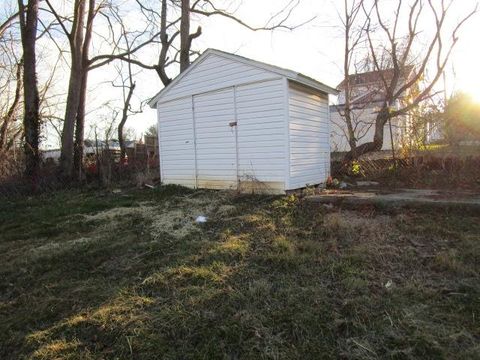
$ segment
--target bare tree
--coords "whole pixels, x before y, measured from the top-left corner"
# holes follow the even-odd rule
[[[14,143],[15,138],[21,134],[21,127],[15,125],[15,123],[19,116],[20,110],[23,104],[23,88],[22,77],[23,67],[22,60],[17,54],[19,47],[18,40],[14,33],[15,23],[18,18],[18,11],[8,16],[0,26],[0,155],[3,159],[6,155],[4,153],[9,150]]]
[[[20,138],[24,136],[23,125],[24,108],[23,60],[19,12],[16,10],[15,14],[8,17],[0,26],[1,30],[0,35],[0,147],[0,153],[10,152],[14,145],[19,143]],[[52,100],[59,95],[51,93],[53,79],[57,69],[58,61],[53,65],[49,64],[50,76],[45,80],[41,79],[37,87],[39,95],[39,126],[41,126],[47,118],[54,116],[55,107]],[[44,59],[42,50],[36,49],[35,54],[37,68],[42,65]],[[44,32],[37,30],[36,42],[43,36]],[[39,17],[38,21],[40,26],[41,22]],[[11,160],[11,155],[7,157]]]
[[[60,172],[61,176],[68,178],[72,176],[74,161],[74,140],[75,126],[78,139],[75,145],[77,146],[77,162],[82,160],[79,151],[83,151],[83,127],[84,107],[86,94],[87,78],[87,71],[86,64],[88,61],[88,52],[92,35],[93,27],[93,20],[99,9],[95,7],[95,0],[74,0],[73,17],[70,30],[67,29],[66,21],[65,17],[60,16],[49,0],[46,0],[48,7],[60,25],[68,40],[70,49],[71,59],[69,83],[64,122],[62,133],[62,142],[60,162]]]
[[[80,101],[82,90],[81,91],[84,74],[82,50],[83,51],[85,36],[84,31],[86,0],[74,0],[74,11],[73,20],[70,32],[67,28],[64,22],[64,18],[60,17],[52,5],[49,0],[46,0],[47,4],[61,26],[69,42],[71,58],[70,73],[66,106],[61,142],[60,172],[63,177],[68,177],[72,176],[73,162],[74,136],[76,117]]]
[[[356,147],[358,138],[356,128],[356,123],[355,114],[352,102],[354,95],[352,91],[351,80],[351,70],[353,66],[354,57],[358,49],[357,49],[364,39],[364,32],[365,26],[357,26],[357,20],[362,14],[362,8],[363,0],[354,0],[350,2],[348,0],[344,0],[344,11],[342,21],[344,32],[344,54],[342,91],[344,95],[344,99],[342,108],[338,107],[336,108],[346,125],[346,134],[350,147],[353,158],[356,156]]]
[[[82,179],[83,146],[86,98],[88,83],[88,72],[109,63],[115,59],[128,58],[130,54],[137,52],[147,45],[155,41],[159,33],[153,34],[145,40],[145,29],[131,33],[133,46],[128,46],[128,50],[123,50],[121,40],[127,36],[118,7],[113,5],[111,1],[102,0],[97,4],[95,0],[75,0],[73,17],[69,31],[67,27],[68,18],[60,15],[48,0],[46,0],[49,10],[55,17],[68,39],[70,46],[71,60],[69,86],[67,98],[65,116],[62,134],[62,142],[60,166],[61,175],[67,178],[72,177],[74,168],[77,179]],[[97,14],[102,14],[108,25],[110,35],[108,40],[111,44],[112,53],[100,55],[89,58],[89,52],[94,30],[94,21]],[[118,36],[115,30],[116,24],[120,24],[123,30]],[[110,10],[108,14],[105,9]]]
[[[160,13],[145,0],[136,0],[148,23],[152,24],[151,35],[159,34],[160,40],[160,50],[156,63],[151,64],[134,57],[127,58],[126,54],[106,55],[99,56],[91,59],[92,62],[101,60],[108,62],[118,59],[129,62],[145,69],[155,70],[164,86],[168,85],[172,80],[167,74],[167,69],[172,65],[177,63],[180,67],[180,73],[190,66],[191,56],[199,53],[192,50],[193,40],[201,36],[203,29],[199,26],[194,33],[190,32],[192,18],[195,14],[200,17],[207,17],[216,16],[226,18],[252,31],[269,31],[277,29],[284,29],[293,30],[313,20],[314,17],[295,25],[288,24],[288,20],[300,1],[292,0],[267,20],[263,26],[253,26],[226,9],[220,8],[212,0],[196,0],[192,2],[188,0],[161,0],[161,8]],[[180,36],[180,44],[175,44],[175,40]],[[177,16],[179,10],[181,16]],[[152,44],[155,38],[152,36]],[[133,54],[137,50],[129,52]]]
[[[95,0],[89,0],[89,5],[87,14],[87,18],[85,30],[85,37],[81,51],[81,60],[82,74],[80,86],[80,93],[76,115],[76,119],[74,149],[74,170],[76,173],[78,179],[81,180],[83,175],[83,160],[85,116],[86,101],[88,82],[88,74],[89,52],[93,29],[93,22],[97,12],[101,9],[102,3],[95,9]]]
[[[134,75],[132,71],[132,63],[126,63],[127,71],[125,75],[121,67],[117,68],[121,82],[119,86],[113,82],[111,83],[115,87],[121,87],[122,89],[123,107],[121,113],[121,118],[117,129],[119,145],[120,145],[120,159],[123,164],[126,158],[126,150],[124,130],[128,117],[132,114],[140,113],[142,110],[140,105],[140,110],[133,110],[131,104],[134,91],[136,87],[136,84],[134,80]]]
[[[39,145],[40,123],[39,114],[39,93],[37,85],[36,62],[36,48],[38,13],[38,0],[28,0],[27,6],[23,5],[23,0],[18,0],[20,26],[23,54],[23,73],[24,115],[23,124],[25,141],[24,145],[25,161],[25,176],[32,181],[35,187],[38,174],[40,162]]]
[[[381,7],[382,1],[374,0],[371,8],[362,0],[362,8],[367,20],[364,28],[367,42],[374,69],[378,72],[381,82],[382,103],[377,113],[374,125],[374,135],[371,141],[352,148],[346,156],[346,161],[366,153],[381,150],[384,139],[384,127],[392,119],[398,116],[407,114],[425,100],[431,97],[434,86],[444,71],[453,49],[457,43],[459,30],[476,12],[477,7],[464,16],[452,28],[447,29],[447,18],[451,9],[459,1],[451,0],[447,4],[445,0],[432,1],[413,0],[408,3],[403,0],[398,0],[392,19],[387,16],[388,12]],[[434,19],[433,35],[427,40],[427,44],[424,51],[420,51],[422,43],[420,25],[424,15]],[[415,64],[415,72],[407,80],[403,81],[407,68]],[[425,83],[420,91],[412,91],[422,79]],[[391,71],[387,73],[382,71],[385,67],[383,59],[390,65]],[[403,18],[406,22],[405,26],[407,30],[405,34],[400,34]],[[433,63],[433,67],[427,77],[427,67]],[[445,35],[446,31],[451,35],[449,40]],[[409,101],[399,101],[407,96]],[[381,58],[386,55],[387,59]]]
[[[3,37],[3,36],[9,27],[15,22],[19,15],[19,13],[17,12],[8,17],[4,22],[0,24],[0,38]]]
[[[22,62],[20,62],[16,65],[15,80],[14,78],[16,84],[15,87],[13,99],[7,106],[6,110],[2,115],[0,121],[0,152],[8,151],[10,147],[14,145],[15,136],[9,136],[9,131],[13,122],[15,121],[21,104],[22,89],[23,85],[22,76]],[[19,132],[15,131],[14,134]]]
[[[210,1],[198,0],[191,4],[189,0],[161,0],[160,14],[155,9],[145,5],[146,1],[135,0],[147,20],[143,29],[133,31],[125,28],[119,8],[123,5],[114,6],[112,0],[104,0],[97,2],[93,0],[75,0],[73,14],[71,18],[59,14],[49,0],[45,0],[48,6],[48,11],[53,15],[68,39],[71,53],[70,75],[62,137],[62,145],[60,165],[61,174],[65,177],[71,177],[73,169],[80,179],[83,149],[85,106],[88,72],[116,60],[122,60],[143,68],[156,70],[163,84],[168,85],[171,80],[166,70],[172,64],[179,63],[181,71],[185,70],[190,63],[192,41],[201,34],[200,26],[194,34],[190,33],[191,14],[195,13],[203,16],[222,15],[234,20],[234,15],[215,7]],[[110,34],[108,40],[111,44],[111,53],[99,54],[89,58],[89,50],[93,34],[93,21],[99,13],[106,19]],[[277,23],[270,19],[265,27],[255,28],[238,19],[237,22],[253,30],[269,30],[277,28],[295,28],[286,26],[285,21],[297,3],[292,0],[289,4],[288,11],[284,9],[275,15],[289,13]],[[133,55],[139,53],[148,45],[157,43],[161,45],[157,63],[150,66]],[[173,43],[180,37],[179,47]],[[117,25],[122,28],[119,35]],[[169,12],[169,8],[177,10]],[[109,13],[105,11],[108,7]]]

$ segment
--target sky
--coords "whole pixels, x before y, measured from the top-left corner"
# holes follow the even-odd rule
[[[313,21],[293,31],[283,30],[254,32],[241,27],[227,19],[213,17],[202,20],[203,35],[194,44],[195,49],[204,50],[208,48],[214,48],[234,53],[257,60],[297,71],[305,74],[334,87],[341,81],[343,61],[343,35],[338,10],[344,0],[301,0],[289,20],[289,24],[299,24],[313,17]],[[480,17],[478,13],[463,29],[447,70],[446,83],[447,92],[464,91],[472,95],[476,100],[480,102],[480,68],[478,64],[480,49],[478,38],[480,31]],[[287,1],[275,0],[243,0],[237,11],[238,16],[253,24],[260,25]],[[144,126],[154,124],[156,120],[155,110],[145,109],[144,113],[136,116],[128,122],[140,133]],[[452,19],[456,19],[463,14],[469,12],[477,2],[473,0],[457,0],[458,5],[452,10]],[[149,78],[141,87],[140,93],[147,97],[153,96],[161,87],[160,83]],[[443,81],[437,85],[443,89]]]
[[[201,22],[192,24],[192,32],[199,23],[202,27],[202,36],[194,41],[193,50],[203,51],[210,47],[233,53],[303,73],[333,87],[339,83],[342,77],[343,55],[343,34],[339,14],[344,0],[300,0],[287,23],[296,25],[313,18],[311,22],[292,31],[282,29],[273,31],[250,31],[227,19],[219,17],[202,18]],[[480,15],[476,14],[465,26],[460,33],[460,38],[453,53],[447,70],[445,86],[449,94],[458,91],[465,91],[480,103],[480,68],[477,63],[480,56],[478,36],[480,32]],[[120,90],[112,87],[111,81],[115,76],[115,65],[111,64],[90,72],[89,79],[88,108],[86,131],[86,137],[93,137],[93,124],[106,123],[112,116],[112,107],[121,100]],[[255,26],[259,26],[291,0],[226,0],[232,3],[238,17]],[[138,110],[139,103],[154,96],[162,87],[157,75],[153,70],[145,70],[141,71],[137,70],[134,106]],[[138,139],[147,128],[156,123],[156,112],[145,105],[142,113],[130,116],[126,126],[134,130]],[[451,12],[451,20],[454,21],[474,7],[478,0],[457,0]],[[56,86],[65,88],[68,82],[68,67],[63,66],[56,82]],[[47,131],[46,146],[50,148],[58,147],[58,137],[50,127]],[[390,14],[397,0],[383,0],[385,13]],[[142,54],[146,61],[155,59],[156,52]],[[431,26],[425,24],[421,36],[428,37]],[[53,64],[58,54],[54,51],[46,51],[52,55],[48,62]],[[170,68],[170,76],[174,77],[179,69]],[[131,13],[130,21],[139,21]],[[436,86],[443,90],[443,80]],[[63,0],[54,0],[61,4]],[[108,102],[112,106],[105,106]]]

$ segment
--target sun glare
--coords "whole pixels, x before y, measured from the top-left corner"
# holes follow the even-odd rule
[[[467,91],[467,92],[472,98],[475,102],[480,103],[480,88],[478,88],[471,90]]]
[[[468,94],[474,102],[480,103],[480,80],[479,76],[472,71],[470,72],[471,76],[470,77],[466,76],[462,76],[461,78],[457,78],[457,80],[452,90],[455,93],[460,92]]]
[[[477,81],[477,83],[472,82],[471,84],[466,84],[458,89],[459,92],[463,92],[469,95],[472,99],[474,101],[477,103],[480,103],[480,85]]]

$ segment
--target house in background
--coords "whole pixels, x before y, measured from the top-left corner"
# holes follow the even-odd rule
[[[302,74],[210,48],[149,102],[150,106],[157,109],[161,175],[162,181],[167,184],[178,184],[194,188],[235,189],[242,191],[253,191],[279,193],[325,182],[330,174],[330,145],[329,94],[337,94],[336,90]]]
[[[103,140],[96,140],[84,139],[83,155],[87,159],[96,155],[97,151],[100,153],[105,151],[109,151],[113,153],[120,151],[120,146],[118,140],[112,139],[107,141]],[[58,163],[60,159],[61,154],[61,150],[59,149],[49,149],[41,151],[42,158],[44,161],[49,162]],[[135,141],[125,141],[127,150],[135,147]]]
[[[357,145],[372,141],[374,136],[375,120],[379,109],[383,102],[384,96],[384,87],[382,78],[389,82],[394,74],[391,68],[380,72],[376,71],[367,72],[350,75],[349,79],[351,96],[351,108],[352,110],[354,131],[357,139]],[[346,152],[350,150],[350,146],[348,140],[348,135],[347,126],[342,115],[345,108],[345,81],[343,81],[336,87],[339,90],[338,103],[330,106],[330,110],[332,126],[330,136],[330,140],[332,152]],[[408,129],[411,126],[409,116],[405,115],[392,119],[392,124],[393,142],[396,149],[400,148],[408,138]],[[392,150],[389,124],[387,123],[384,129],[384,138],[382,150]],[[414,66],[408,66],[399,82],[400,86],[410,79],[414,72]],[[399,109],[403,100],[399,100],[393,108]]]
[[[144,135],[144,141],[138,140],[126,140],[125,143],[127,159],[128,162],[142,165],[148,165],[149,168],[158,168],[158,158],[159,160],[157,137],[153,136]],[[115,139],[111,139],[107,141],[103,140],[96,140],[85,139],[83,151],[85,161],[90,162],[96,158],[97,153],[102,156],[108,155],[113,162],[119,162],[120,158],[120,145],[119,141]],[[59,162],[61,153],[61,149],[48,149],[41,152],[42,158],[44,162],[55,164]]]

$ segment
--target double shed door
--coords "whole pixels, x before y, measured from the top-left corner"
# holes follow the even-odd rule
[[[238,160],[237,129],[235,103],[235,88],[230,88],[204,94],[196,95],[193,98],[195,148],[196,164],[196,179],[197,187],[226,189],[224,188],[237,188],[237,166]]]

